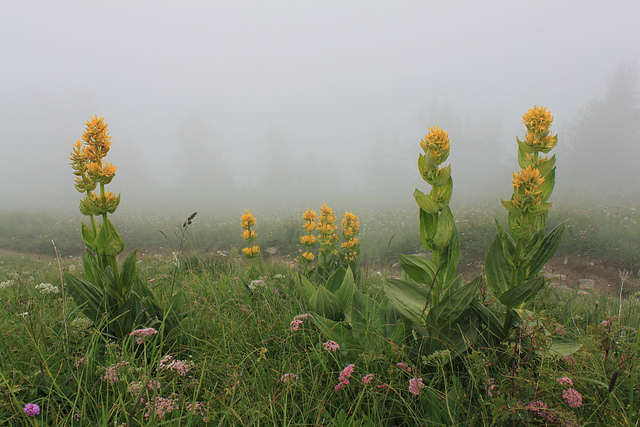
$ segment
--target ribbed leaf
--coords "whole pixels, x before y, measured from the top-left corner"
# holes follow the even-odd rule
[[[429,317],[433,320],[432,324],[437,324],[444,323],[448,324],[456,322],[460,315],[467,309],[479,288],[482,283],[482,277],[478,276],[466,285],[462,286],[458,289],[451,292],[447,292],[441,300],[436,306],[432,307],[429,313]]]
[[[321,315],[322,316],[332,320],[340,320],[341,315],[340,304],[336,297],[324,287],[320,286],[311,297],[309,301],[309,306],[311,310]]]
[[[404,280],[398,279],[385,279],[383,283],[384,290],[389,300],[393,305],[401,314],[414,322],[422,323],[424,313],[430,297],[429,292],[418,284]]]
[[[104,293],[98,288],[87,280],[79,278],[69,273],[64,273],[64,280],[67,290],[84,315],[90,319],[96,324],[100,323],[106,310]]]
[[[487,280],[487,284],[494,294],[498,298],[508,289],[513,267],[509,264],[505,258],[501,237],[497,234],[494,238],[489,248],[485,261],[485,272]]]
[[[430,286],[437,271],[437,267],[433,261],[427,258],[415,255],[406,255],[398,254],[399,262],[401,267],[408,277],[417,282],[426,284]]]
[[[340,306],[340,310],[343,312],[346,312],[348,307],[351,303],[352,299],[354,295],[355,288],[355,284],[353,274],[350,266],[346,271],[346,273],[340,286],[334,294]]]
[[[550,232],[545,237],[528,264],[526,269],[527,275],[534,274],[540,271],[544,266],[554,255],[560,242],[566,225],[566,220],[558,225]]]
[[[533,277],[533,278],[504,292],[499,298],[501,303],[508,307],[515,307],[523,303],[530,301],[536,295],[538,291],[544,287],[544,277]]]

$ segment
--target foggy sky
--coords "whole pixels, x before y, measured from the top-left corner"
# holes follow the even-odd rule
[[[640,1],[437,2],[429,1],[28,1],[0,2],[0,185],[0,207],[74,205],[80,196],[73,188],[73,177],[67,159],[72,144],[81,137],[86,120],[93,115],[104,116],[114,140],[108,160],[120,167],[110,189],[143,192],[163,191],[169,199],[192,157],[195,170],[214,180],[206,164],[197,164],[199,147],[224,161],[223,176],[240,189],[233,194],[243,200],[242,188],[251,188],[279,164],[265,162],[274,143],[302,165],[296,178],[304,185],[305,165],[324,167],[341,178],[327,181],[337,189],[361,188],[364,173],[375,164],[374,142],[395,156],[392,167],[415,169],[420,140],[439,117],[435,112],[449,111],[458,121],[474,127],[498,118],[496,138],[485,144],[515,160],[515,136],[524,134],[521,116],[533,105],[545,105],[555,116],[554,132],[561,132],[593,98],[603,97],[608,79],[621,63],[636,61],[640,52]],[[456,169],[456,163],[473,166],[474,146],[456,141],[456,129],[451,131],[454,175],[461,188],[474,179],[466,168]],[[207,184],[193,182],[194,188],[206,192]],[[409,200],[414,189],[406,188]],[[496,167],[505,162],[496,157]]]

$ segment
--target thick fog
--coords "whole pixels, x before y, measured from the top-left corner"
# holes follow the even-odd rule
[[[567,194],[598,188],[633,188],[640,163],[640,118],[638,96],[640,34],[638,1],[437,2],[433,1],[53,1],[0,2],[0,209],[50,209],[73,212],[82,196],[75,190],[67,156],[92,115],[104,116],[113,139],[108,161],[119,167],[109,189],[122,192],[121,209],[139,209],[143,212],[213,210],[283,206],[318,207],[322,203],[412,204],[413,187],[427,188],[416,169],[419,141],[436,124],[450,133],[455,199],[486,193],[509,198],[511,173],[517,170],[515,137],[525,134],[521,116],[533,105],[547,106],[555,117],[553,131],[559,134],[557,188]]]

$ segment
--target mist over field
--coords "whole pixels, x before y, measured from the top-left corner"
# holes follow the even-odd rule
[[[638,92],[640,31],[637,20],[640,10],[638,1],[594,2],[573,1],[509,2],[320,2],[200,1],[72,2],[25,1],[0,3],[0,189],[0,210],[74,212],[81,197],[75,190],[67,156],[91,116],[104,116],[113,139],[108,161],[119,167],[109,189],[123,194],[119,212],[151,214],[263,209],[319,207],[322,203],[353,209],[361,205],[412,206],[414,188],[427,189],[416,168],[420,140],[436,124],[450,133],[455,201],[509,198],[511,174],[517,169],[515,137],[525,134],[521,116],[533,105],[547,106],[555,117],[553,132],[559,134],[556,197],[568,198],[639,189],[637,172],[640,161],[640,116]]]

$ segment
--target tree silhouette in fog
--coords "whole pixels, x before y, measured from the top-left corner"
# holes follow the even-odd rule
[[[588,187],[605,188],[610,190],[619,185],[626,188],[639,186],[638,169],[640,165],[640,116],[639,99],[637,91],[638,70],[635,64],[624,64],[619,66],[608,81],[608,86],[603,100],[591,100],[575,122],[570,127],[567,138],[571,148],[569,157],[570,179],[575,188],[584,190]]]

